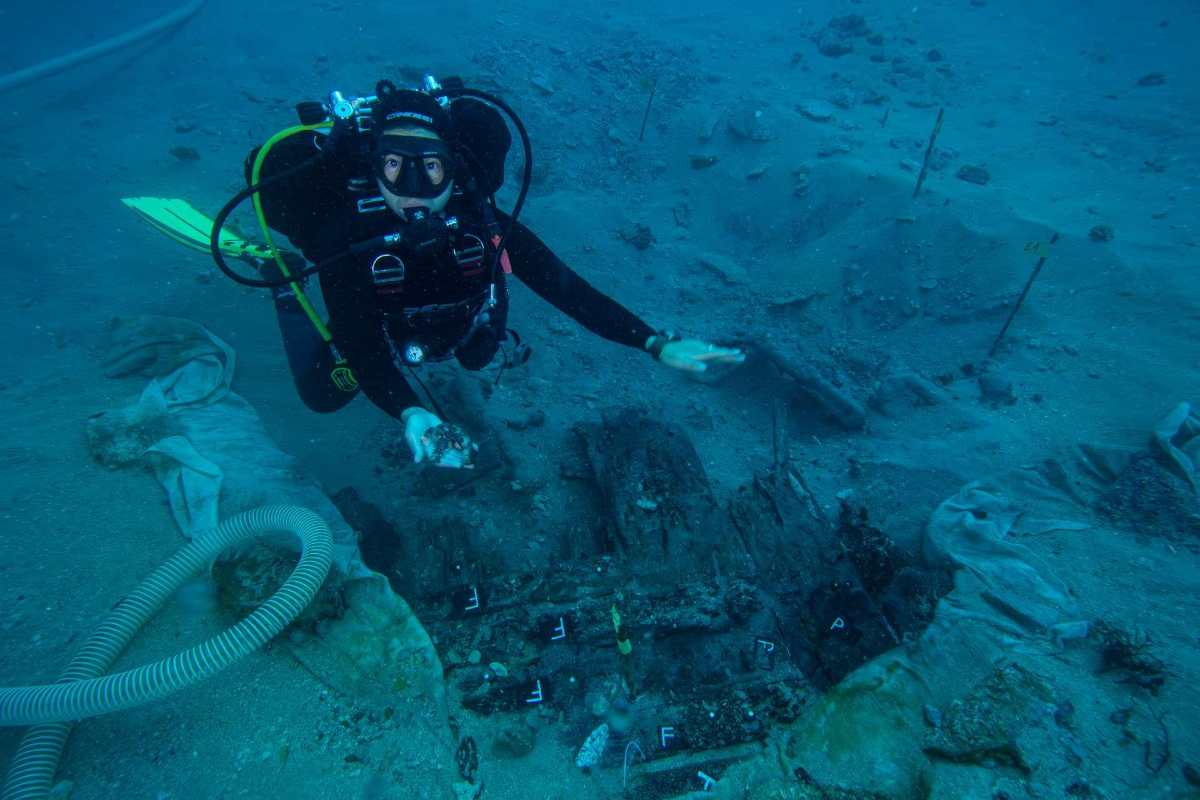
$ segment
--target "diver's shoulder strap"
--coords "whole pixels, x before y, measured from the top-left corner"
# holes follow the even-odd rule
[[[490,201],[495,198],[490,198],[485,201],[480,201],[480,213],[487,231],[491,246],[492,253],[491,257],[495,258],[495,248],[499,247],[503,236],[503,230],[496,216],[494,207]],[[498,265],[502,273],[506,275],[512,274],[512,267],[506,247],[504,252],[500,253],[498,257]]]
[[[478,212],[484,223],[490,236],[495,237],[501,235],[503,231],[496,216],[494,208],[492,204],[492,197],[476,199],[472,198],[472,202],[476,203]]]

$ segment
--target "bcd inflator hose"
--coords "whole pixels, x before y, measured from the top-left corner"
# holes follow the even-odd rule
[[[229,518],[213,532],[197,538],[151,574],[135,590],[121,599],[83,646],[54,685],[0,688],[0,726],[34,725],[25,735],[10,768],[1,799],[5,800],[39,800],[49,793],[61,752],[75,720],[137,706],[168,695],[207,678],[261,647],[299,615],[317,594],[331,566],[333,538],[324,519],[307,509],[290,506],[266,506]],[[291,533],[301,540],[301,560],[280,588],[251,614],[222,633],[194,647],[157,662],[110,675],[105,674],[136,633],[188,579],[208,566],[224,549],[270,533]]]

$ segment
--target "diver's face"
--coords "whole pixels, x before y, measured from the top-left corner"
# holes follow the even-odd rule
[[[377,186],[387,205],[395,213],[403,217],[405,210],[417,207],[428,207],[432,213],[437,213],[444,209],[452,189],[452,182],[447,180],[447,166],[441,157],[426,157],[422,159],[422,165],[430,185],[435,186],[447,185],[445,191],[435,197],[411,197],[398,194],[390,190],[385,180],[393,185],[400,180],[404,162],[403,157],[399,154],[389,154],[385,152],[378,167],[384,180],[377,179]],[[421,128],[397,128],[386,130],[385,135],[393,135],[424,138],[440,142],[441,140],[434,132]]]

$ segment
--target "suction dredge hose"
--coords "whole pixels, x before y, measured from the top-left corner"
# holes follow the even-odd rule
[[[0,688],[0,726],[35,725],[23,737],[4,786],[2,800],[39,800],[49,793],[61,752],[75,720],[133,707],[163,697],[207,678],[261,647],[293,620],[315,597],[331,566],[333,538],[324,520],[309,510],[291,506],[266,506],[229,518],[212,533],[190,543],[150,575],[135,590],[121,599],[83,646],[54,685]],[[277,592],[240,622],[205,642],[163,660],[115,674],[104,675],[138,631],[188,578],[205,568],[227,547],[273,532],[290,532],[301,540],[301,556],[298,565]]]

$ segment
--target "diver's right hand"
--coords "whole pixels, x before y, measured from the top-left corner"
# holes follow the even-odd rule
[[[401,418],[405,425],[405,439],[413,454],[415,464],[426,460],[437,466],[452,468],[473,468],[472,459],[478,448],[460,427],[446,423],[424,408],[410,407],[402,412]]]

